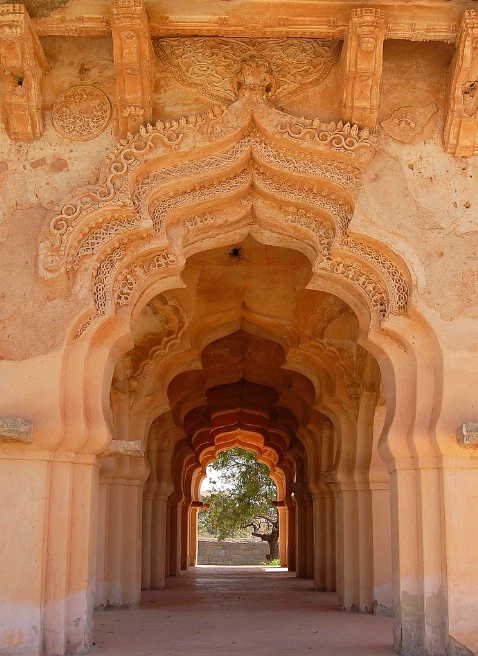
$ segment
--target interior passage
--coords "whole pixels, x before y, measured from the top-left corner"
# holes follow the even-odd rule
[[[283,656],[310,654],[329,656],[391,656],[395,653],[390,643],[392,618],[343,611],[338,608],[336,593],[313,591],[311,581],[297,578],[284,569],[260,567],[232,567],[198,566],[168,580],[168,588],[143,593],[141,605],[137,611],[112,610],[100,611],[95,614],[95,644],[91,653],[100,656],[198,656],[214,654],[218,656],[241,656],[255,653],[264,656]]]

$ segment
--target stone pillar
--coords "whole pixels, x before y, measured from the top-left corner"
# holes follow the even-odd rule
[[[40,656],[45,636],[42,630],[44,620],[43,607],[43,583],[46,565],[44,553],[45,536],[47,531],[49,486],[51,465],[46,456],[38,454],[36,459],[22,457],[22,453],[9,453],[6,448],[0,455],[0,497],[2,501],[2,511],[0,515],[0,532],[2,536],[2,566],[0,570],[0,588],[2,592],[0,603],[0,644],[5,653],[17,656]],[[66,612],[64,594],[67,582],[66,574],[67,562],[66,552],[58,550],[49,569],[57,569],[59,577],[58,586],[54,587],[51,576],[48,581],[48,591],[51,601],[45,611],[51,619],[55,615],[60,635],[59,645],[65,644],[65,616]],[[63,480],[57,480],[56,488],[66,492],[61,508],[59,495],[53,509],[52,518],[61,529],[57,542],[65,540],[69,532],[70,492],[69,466]],[[59,600],[57,606],[52,603],[55,596]],[[54,636],[50,636],[47,642],[54,643]]]
[[[288,519],[288,515],[286,506],[284,504],[277,507],[279,520],[279,543],[280,565],[282,567],[288,567],[288,532],[287,527]]]
[[[313,499],[311,493],[307,493],[305,501],[306,501],[306,549],[307,571],[307,579],[314,579],[314,516]]]
[[[180,572],[181,544],[181,527],[182,503],[173,502],[170,506],[169,514],[170,520],[170,539],[169,576],[177,576]]]
[[[309,516],[307,494],[304,484],[296,483],[293,487],[296,506],[296,575],[300,578],[308,578],[308,543],[309,533],[308,524]]]
[[[191,507],[189,510],[189,556],[188,565],[194,568],[197,564],[198,542],[198,520],[199,508]]]
[[[166,576],[167,536],[167,527],[168,505],[166,496],[157,496],[152,500],[151,545],[151,589],[161,589],[165,587]]]
[[[296,571],[297,561],[296,554],[297,556],[297,547],[296,532],[297,526],[296,507],[295,503],[289,500],[287,518],[287,553],[288,571]]]
[[[313,520],[314,531],[314,589],[319,590],[326,590],[326,569],[327,565],[326,552],[326,544],[327,526],[326,519],[325,496],[322,494],[313,494],[313,505],[314,521]]]
[[[327,526],[326,541],[326,568],[325,589],[328,591],[335,591],[337,588],[336,561],[336,515],[335,511],[336,505],[335,499],[332,492],[326,498],[326,522]]]

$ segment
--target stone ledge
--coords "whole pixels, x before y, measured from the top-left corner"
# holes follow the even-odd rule
[[[462,425],[458,430],[458,441],[460,445],[465,448],[471,448],[478,449],[478,422],[467,422]]]
[[[6,443],[15,442],[13,443],[31,444],[33,441],[33,426],[30,421],[19,418],[0,418],[0,442]]]
[[[142,440],[112,440],[106,450],[100,454],[100,457],[127,457],[125,456],[134,457],[144,457],[144,446]]]

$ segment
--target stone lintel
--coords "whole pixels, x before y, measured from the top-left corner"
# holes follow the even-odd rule
[[[119,135],[124,137],[129,133],[133,134],[137,132],[140,126],[151,122],[152,116],[151,96],[155,57],[152,46],[147,15],[144,7],[143,0],[113,0],[111,7],[111,23],[114,52],[114,60],[116,75],[116,94]]]
[[[464,15],[462,23],[460,36],[451,70],[448,110],[444,138],[446,151],[458,157],[468,157],[478,153],[477,135],[478,131],[478,10],[467,10]]]
[[[0,5],[0,62],[5,85],[4,102],[7,132],[12,140],[31,141],[41,136],[43,132],[43,112],[41,88],[43,80],[43,72],[49,68],[38,37],[32,27],[30,18],[24,6],[19,3]]]
[[[385,13],[379,9],[365,7],[352,10],[347,34],[345,40],[342,58],[343,100],[343,112],[346,119],[354,124],[371,129],[376,125],[379,102],[379,88],[382,71],[383,53],[383,44],[385,36]]]
[[[462,425],[458,430],[458,441],[460,445],[465,448],[471,448],[478,449],[478,422],[467,422]]]
[[[296,37],[344,40],[351,12],[356,6],[356,0],[335,0],[332,11],[330,2],[323,0],[314,1],[312,16],[309,4],[301,0],[289,0],[286,12],[283,3],[269,3],[268,13],[263,16],[258,14],[255,0],[244,0],[240,2],[226,3],[222,0],[208,0],[208,14],[192,14],[189,0],[162,0],[162,3],[148,3],[149,24],[152,35],[170,37],[203,36],[233,37],[258,36],[273,38]],[[426,3],[400,3],[383,1],[379,4],[386,17],[386,38],[419,41],[436,41],[455,42],[459,33],[459,29],[464,7],[459,2]],[[32,19],[39,36],[53,35],[94,36],[111,32],[109,16],[104,15],[104,4],[98,3],[89,7],[90,14],[75,16],[67,11],[55,13],[47,17]]]
[[[0,418],[0,442],[5,443],[12,443],[31,444],[33,441],[33,426],[30,421],[19,418]]]
[[[143,442],[140,440],[117,440],[113,439],[105,451],[100,454],[100,457],[126,457],[126,456],[139,458],[144,457],[145,450]]]

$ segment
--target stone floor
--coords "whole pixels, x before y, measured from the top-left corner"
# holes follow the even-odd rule
[[[336,594],[313,591],[311,581],[297,579],[285,570],[277,568],[200,566],[169,579],[166,590],[143,593],[140,610],[109,610],[95,613],[95,644],[90,653],[94,656],[237,656],[256,654],[263,656],[284,656],[313,654],[319,656],[391,656],[395,653],[392,647],[392,622],[390,618],[343,612],[337,608]]]

